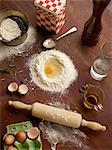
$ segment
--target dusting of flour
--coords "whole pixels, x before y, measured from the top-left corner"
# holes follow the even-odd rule
[[[89,150],[90,149],[88,145],[87,147],[86,141],[88,137],[82,132],[78,129],[75,129],[60,125],[56,124],[52,124],[47,122],[43,123],[44,122],[40,122],[39,127],[42,132],[43,139],[44,138],[48,140],[48,141],[51,145],[51,150],[56,150],[56,148],[57,144],[61,143],[62,144],[70,143],[68,144],[68,148],[71,144],[71,147],[78,148],[85,150]]]
[[[81,150],[90,150],[90,148],[87,144],[88,137],[87,137],[85,133],[82,132],[78,129],[71,128],[66,126],[61,125],[44,121],[45,122],[40,122],[39,127],[42,133],[43,138],[46,139],[47,139],[51,146],[51,150],[56,150],[56,148],[57,144],[61,144],[62,146],[66,147],[66,143],[69,150],[69,147],[71,150],[71,148],[75,150],[75,148],[77,148]],[[54,106],[58,108],[61,108],[72,111],[70,108],[69,104],[66,104],[65,101],[58,102],[58,100],[56,97],[54,100],[54,97],[52,101],[48,103],[49,105]]]
[[[64,53],[55,49],[51,49],[53,50],[45,51],[41,52],[40,54],[36,54],[32,56],[29,62],[29,66],[30,68],[32,81],[38,86],[42,89],[46,91],[53,92],[58,92],[62,93],[77,79],[78,73],[76,68],[69,56],[68,56]],[[56,59],[63,65],[61,74],[58,76],[52,79],[48,78],[46,75],[44,71],[44,66],[46,62],[47,61],[51,59]]]
[[[14,55],[15,55],[15,56],[24,52],[34,43],[35,43],[37,38],[37,34],[36,29],[35,29],[31,26],[30,26],[27,33],[27,37],[25,41],[21,44],[17,46],[10,46],[6,45],[1,42],[0,43],[0,61],[2,61],[6,58],[8,58]]]

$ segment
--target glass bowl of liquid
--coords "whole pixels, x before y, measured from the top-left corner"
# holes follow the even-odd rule
[[[85,86],[83,86],[83,90],[81,90],[83,93],[83,103],[85,107],[89,109],[93,109],[97,111],[100,110],[104,109],[103,108],[103,103],[105,96],[103,90],[97,86],[89,84]]]

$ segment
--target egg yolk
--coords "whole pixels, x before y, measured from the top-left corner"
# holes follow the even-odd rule
[[[52,74],[54,70],[51,66],[49,66],[45,69],[45,73],[48,74]]]
[[[61,73],[62,69],[62,65],[59,61],[58,59],[52,58],[53,59],[49,59],[49,60],[45,62],[44,69],[44,71],[47,77],[50,78],[55,78],[56,77]]]

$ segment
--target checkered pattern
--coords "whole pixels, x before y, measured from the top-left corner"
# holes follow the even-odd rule
[[[62,12],[57,16],[56,23],[56,30],[55,28],[56,34],[60,31],[63,26],[65,22],[65,9],[60,11]]]
[[[53,12],[58,14],[59,13],[60,13],[62,7],[65,6],[65,0],[35,0],[34,4],[35,2],[35,5],[39,6],[37,5],[39,5],[44,8],[49,9],[49,12],[50,10],[53,14]]]
[[[46,30],[51,31],[57,34],[61,29],[63,26],[65,22],[65,7],[63,4],[63,8],[60,3],[61,3],[61,0],[45,0],[41,1],[43,0],[35,0],[34,5],[36,1],[36,11],[37,25],[41,26],[42,27],[46,28]],[[60,4],[60,12],[56,13],[55,11],[55,14],[53,9],[52,12],[50,8],[50,12],[48,8],[47,10],[46,7],[40,7],[43,6],[44,2],[43,1],[45,1],[46,4],[49,4],[49,1],[53,4]],[[39,2],[37,6],[37,1]],[[54,6],[56,9],[55,5]]]

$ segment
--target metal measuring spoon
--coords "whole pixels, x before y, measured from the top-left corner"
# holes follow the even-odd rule
[[[103,105],[101,104],[98,104],[94,105],[94,110],[98,111],[102,111],[103,109]]]
[[[56,41],[57,41],[63,37],[67,36],[69,34],[77,31],[77,28],[75,27],[73,27],[66,32],[57,38],[56,39],[55,41],[51,38],[46,39],[43,43],[43,47],[50,49],[56,47]]]

